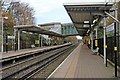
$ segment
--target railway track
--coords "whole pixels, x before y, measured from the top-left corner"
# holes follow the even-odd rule
[[[72,46],[65,46],[65,47],[58,49],[47,52],[38,56],[36,56],[27,60],[20,62],[4,68],[0,71],[2,71],[2,78],[3,80],[7,80],[12,78],[16,78],[20,80],[27,79],[31,77],[41,70],[45,68],[47,66],[53,62],[60,56],[70,49]]]
[[[34,76],[33,74],[29,79],[39,78],[40,79],[44,79],[42,78],[49,80],[48,76],[52,74],[51,73],[63,62],[66,58],[67,56],[68,58],[68,55],[78,46],[76,45],[75,45],[71,47],[67,50],[61,55],[58,57],[57,58],[57,59],[52,62],[50,63],[52,64],[50,64],[43,69],[35,73],[34,72]]]
[[[40,49],[33,50],[24,52],[20,52],[25,54],[19,54],[18,52],[18,55],[6,57],[4,57],[1,59],[0,60],[0,64],[2,64],[2,67],[6,67],[14,64],[15,62],[15,64],[20,62],[21,60],[25,60],[29,58],[31,58],[35,56],[41,55],[43,53],[48,52],[52,50],[59,49],[59,48],[71,45],[70,43],[66,43],[66,44],[55,46],[48,47]]]

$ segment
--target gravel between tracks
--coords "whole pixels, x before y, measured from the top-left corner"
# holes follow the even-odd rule
[[[60,50],[64,50],[64,48],[61,48],[60,50],[57,51],[57,49],[52,51],[54,51],[46,52],[45,54],[43,54],[38,57],[32,60],[29,61],[26,61],[26,62],[19,65],[16,65],[15,67],[12,67],[8,69],[5,69],[2,73],[3,76],[2,77],[5,77],[20,70],[21,70],[33,64],[35,64],[37,62],[41,61],[43,59],[45,58],[43,56],[46,56],[46,57],[52,55],[56,51],[59,52]],[[50,54],[48,55],[48,53]],[[47,55],[46,54],[47,54]]]
[[[34,78],[46,78],[58,67],[56,66],[60,66],[59,65],[72,51],[76,48],[76,44],[75,46],[71,48],[64,54],[59,57],[53,62],[43,69],[41,70],[36,74],[31,77],[31,79]]]

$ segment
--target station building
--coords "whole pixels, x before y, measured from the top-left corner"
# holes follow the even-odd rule
[[[79,34],[78,33],[75,27],[72,23],[66,23],[62,24],[58,22],[54,22],[52,23],[40,24],[39,26],[44,29],[47,30],[60,34],[68,36],[68,37],[61,38],[53,36],[43,35],[44,39],[45,38],[47,39],[44,41],[50,42],[49,40],[51,40],[52,45],[53,44],[62,44],[63,42],[67,43],[65,42],[72,42],[72,43],[77,41],[77,39],[75,35]]]

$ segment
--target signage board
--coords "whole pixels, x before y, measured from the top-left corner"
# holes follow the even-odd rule
[[[8,36],[8,39],[15,39],[15,36]]]

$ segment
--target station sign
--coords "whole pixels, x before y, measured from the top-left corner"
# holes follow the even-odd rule
[[[112,24],[106,27],[106,32],[109,32],[114,31],[114,23],[112,23]]]
[[[106,32],[108,36],[113,36],[114,34],[114,23],[112,23],[112,24],[106,27]]]
[[[15,36],[8,36],[8,39],[15,39]]]

